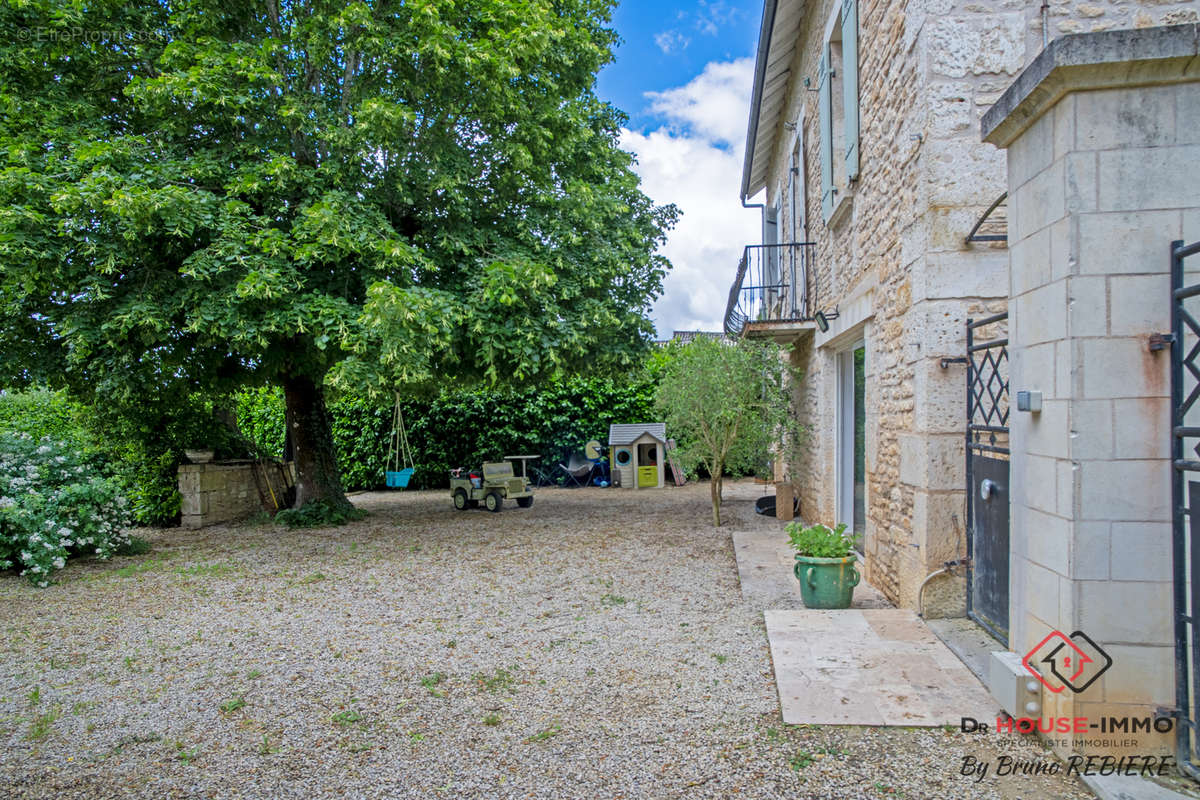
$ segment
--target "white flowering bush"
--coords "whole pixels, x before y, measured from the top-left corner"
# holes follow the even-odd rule
[[[131,520],[128,502],[115,481],[104,475],[73,446],[47,438],[36,440],[26,433],[0,433],[0,569],[16,569],[37,586],[47,586],[54,572],[64,567],[70,556],[90,554],[106,558],[130,541],[128,530]]]

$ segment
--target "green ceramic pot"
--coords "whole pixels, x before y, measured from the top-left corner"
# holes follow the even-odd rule
[[[855,559],[854,555],[843,558],[820,558],[797,555],[793,573],[800,582],[803,601],[806,607],[817,609],[842,609],[850,607],[854,588],[862,578],[854,565]]]

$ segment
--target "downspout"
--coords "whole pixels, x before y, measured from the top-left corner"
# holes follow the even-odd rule
[[[926,576],[918,590],[918,616],[923,619],[924,618],[923,595],[924,591],[927,586],[933,579],[942,575],[951,573],[956,567],[960,566],[969,567],[970,563],[970,557],[964,557],[944,562],[942,568],[931,573]],[[958,523],[958,518],[956,514],[951,517],[956,524],[956,529],[962,528]]]

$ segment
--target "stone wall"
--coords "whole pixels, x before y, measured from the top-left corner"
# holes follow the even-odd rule
[[[242,520],[264,511],[273,512],[277,507],[271,493],[282,507],[287,487],[279,468],[275,464],[239,461],[181,465],[178,469],[178,486],[181,497],[181,526],[192,529]],[[289,462],[286,466],[290,482],[294,484],[295,478],[294,465]]]
[[[815,78],[827,21],[836,4],[828,0],[808,10],[792,72],[788,121],[802,120],[807,228],[794,238],[816,242],[816,307],[840,312],[829,333],[800,339],[792,361],[806,376],[794,395],[798,415],[812,430],[805,458],[791,470],[807,520],[833,523],[836,519],[837,411],[836,352],[861,338],[866,345],[867,486],[866,577],[896,603],[915,608],[920,582],[944,561],[964,554],[963,447],[965,376],[963,368],[940,369],[940,358],[964,352],[966,317],[1004,309],[1006,259],[1002,246],[968,246],[963,242],[973,223],[1004,190],[1004,154],[977,140],[978,117],[1024,64],[1022,11],[997,16],[993,3],[914,2],[906,5],[869,0],[859,2],[861,145],[861,176],[829,225],[821,217],[819,140],[816,95],[803,86],[802,77]],[[768,185],[768,203],[784,186],[792,134],[780,130]]]
[[[1195,26],[1074,37],[1049,51],[1014,85],[984,122],[987,138],[1007,147],[1011,204],[1011,387],[1043,393],[1042,412],[1012,414],[1010,649],[1022,654],[1052,631],[1084,631],[1112,657],[1113,667],[1083,693],[1045,694],[1045,715],[1146,717],[1158,706],[1174,706],[1174,659],[1171,593],[1170,353],[1148,348],[1150,335],[1170,330],[1169,242],[1200,239],[1200,63]],[[1094,751],[1170,752],[1170,737],[1138,735],[1135,747],[1085,748]]]

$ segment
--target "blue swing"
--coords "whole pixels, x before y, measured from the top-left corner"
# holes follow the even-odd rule
[[[407,488],[409,482],[415,471],[411,455],[411,451],[407,437],[401,409],[399,393],[397,391],[393,417],[393,423],[385,474],[386,486],[390,488]]]

